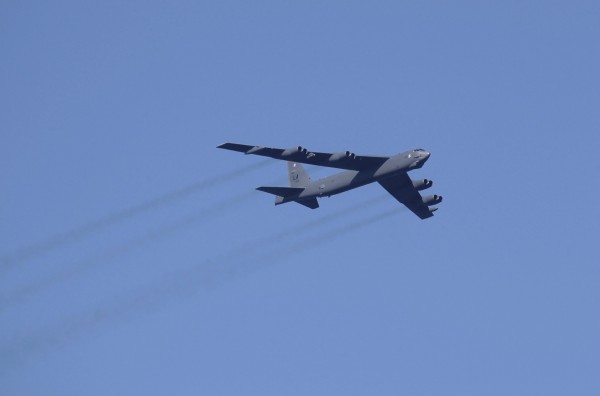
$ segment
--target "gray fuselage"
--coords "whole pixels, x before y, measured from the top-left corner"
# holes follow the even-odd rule
[[[336,174],[311,182],[297,197],[288,197],[281,203],[291,201],[309,199],[320,197],[328,197],[381,180],[399,173],[405,173],[411,170],[422,167],[424,163],[429,157],[429,153],[425,152],[416,158],[413,152],[409,151],[391,157],[379,167],[363,171],[359,171],[349,170]]]

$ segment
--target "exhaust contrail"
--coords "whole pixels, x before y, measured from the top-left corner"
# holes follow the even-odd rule
[[[250,198],[256,191],[252,190],[248,192],[224,201],[178,220],[160,228],[149,232],[141,236],[118,245],[103,252],[96,256],[70,264],[64,269],[41,279],[20,287],[11,292],[0,293],[0,310],[10,307],[23,302],[46,289],[73,279],[79,275],[98,266],[103,265],[120,256],[168,237],[186,228],[204,221],[218,214],[221,210]],[[388,198],[387,194],[360,201],[348,207],[323,216],[315,220],[292,227],[286,228],[266,238],[249,243],[236,250],[242,254],[256,247],[274,240],[283,242],[287,237],[301,235],[307,232],[312,232],[314,228],[330,222],[338,218],[351,214],[356,210],[369,206]]]
[[[92,222],[52,236],[47,239],[21,248],[12,253],[0,258],[0,269],[9,268],[44,254],[61,246],[80,240],[95,232],[121,222],[135,216],[176,201],[224,182],[229,181],[242,175],[266,166],[272,162],[269,160],[264,160],[253,165],[204,180],[162,195],[147,201],[113,213]]]
[[[55,328],[42,330],[42,332],[18,339],[0,350],[0,368],[9,368],[19,363],[30,355],[99,329],[101,325],[127,319],[140,314],[154,310],[167,303],[196,293],[201,289],[207,289],[249,273],[254,272],[275,262],[270,260],[248,265],[250,259],[269,258],[278,253],[298,253],[297,246],[302,246],[302,252],[342,236],[389,217],[399,211],[395,209],[391,211],[387,211],[311,236],[284,248],[260,252],[259,256],[247,257],[243,261],[227,260],[242,253],[253,254],[247,250],[248,245],[241,246],[233,251],[171,274],[159,282],[128,298],[114,298],[114,302],[103,308],[99,308],[71,318]],[[293,254],[282,254],[276,259],[278,263],[293,257]],[[256,244],[254,250],[259,249]]]
[[[139,237],[122,243],[104,251],[96,256],[70,264],[64,269],[41,279],[21,287],[12,292],[0,294],[0,311],[5,308],[21,302],[48,288],[72,279],[88,270],[111,261],[120,256],[158,241],[177,233],[188,227],[204,221],[218,214],[221,210],[250,198],[256,191],[252,190],[249,192],[229,199],[190,215],[184,217],[167,225],[146,233]]]
[[[403,210],[404,209],[395,208],[351,223],[342,225],[329,230],[302,238],[292,244],[268,250],[269,251],[261,251],[260,245],[278,238],[266,238],[257,243],[250,244],[246,246],[241,247],[238,252],[233,252],[225,258],[239,257],[241,252],[243,255],[254,254],[251,260],[247,260],[244,265],[231,265],[225,271],[231,276],[238,272],[252,272],[267,265],[260,260],[273,260],[278,262],[286,260],[299,252],[303,253],[310,249],[323,245],[343,236],[361,229],[367,226],[383,220]],[[296,236],[296,230],[285,230],[285,236]],[[379,197],[374,199],[388,198],[386,197]],[[322,224],[315,220],[315,224]]]

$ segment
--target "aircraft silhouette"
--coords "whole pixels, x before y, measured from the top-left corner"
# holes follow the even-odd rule
[[[296,202],[312,209],[320,207],[317,198],[328,197],[375,182],[377,182],[395,198],[422,219],[430,218],[437,208],[432,206],[442,202],[442,196],[436,195],[421,196],[419,192],[432,186],[432,181],[427,179],[411,180],[406,172],[421,168],[430,157],[430,153],[422,149],[411,150],[392,156],[360,156],[348,151],[332,153],[311,152],[301,146],[284,149],[229,143],[218,145],[219,148],[268,157],[288,161],[289,187],[258,187],[257,190],[276,195],[275,205],[291,202]],[[313,182],[301,164],[307,164],[342,169],[346,171],[317,180]]]

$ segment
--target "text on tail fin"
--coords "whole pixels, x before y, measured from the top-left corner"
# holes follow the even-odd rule
[[[308,174],[302,165],[302,164],[295,162],[288,162],[288,173],[289,183],[290,187],[305,187],[310,184],[311,180]]]

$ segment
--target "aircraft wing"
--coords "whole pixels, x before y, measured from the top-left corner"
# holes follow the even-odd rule
[[[406,173],[403,173],[378,181],[381,186],[393,196],[397,200],[422,219],[425,219],[433,216],[432,212],[435,208],[432,210],[425,204],[421,195],[413,186],[412,181]]]
[[[339,153],[329,153],[311,152],[300,146],[287,149],[283,149],[248,145],[232,143],[225,143],[218,146],[220,148],[251,154],[269,157],[276,159],[297,162],[312,165],[359,171],[366,170],[381,166],[390,157],[366,156],[358,156],[348,151]]]

